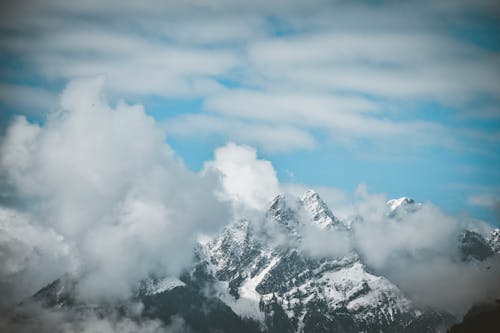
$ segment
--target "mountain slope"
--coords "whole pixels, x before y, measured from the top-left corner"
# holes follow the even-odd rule
[[[332,213],[315,192],[307,191],[297,202],[280,194],[272,201],[266,215],[265,227],[253,225],[249,220],[243,220],[227,227],[220,236],[199,249],[200,265],[213,277],[221,299],[240,316],[252,318],[262,323],[268,328],[278,314],[286,324],[281,328],[288,332],[297,331],[311,332],[328,331],[354,332],[365,331],[391,331],[410,330],[414,327],[435,327],[452,319],[448,316],[428,309],[419,309],[393,284],[385,278],[369,272],[357,253],[353,250],[340,256],[313,257],[301,250],[302,232],[305,228],[313,226],[326,233],[340,232],[347,229]]]

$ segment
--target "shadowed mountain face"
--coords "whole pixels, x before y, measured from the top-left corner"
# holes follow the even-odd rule
[[[462,255],[463,260],[475,259],[480,261],[485,259],[493,255],[494,251],[492,247],[481,235],[475,232],[471,231],[465,230],[461,236],[459,248]]]
[[[350,226],[339,220],[315,192],[307,191],[299,200],[279,195],[271,202],[264,220],[258,223],[244,219],[229,225],[213,239],[196,247],[193,266],[179,279],[171,277],[153,278],[144,281],[138,286],[134,297],[127,302],[141,302],[144,306],[143,316],[153,319],[158,319],[167,325],[176,317],[182,317],[189,332],[441,332],[458,320],[449,313],[418,305],[387,278],[369,270],[356,250],[351,248],[337,255],[312,255],[302,246],[310,230],[330,235],[333,240],[351,236]],[[84,309],[91,306],[75,298],[79,278],[66,275],[36,293],[33,299],[51,308],[71,308]],[[495,245],[494,232],[488,241],[475,232],[465,231],[457,243],[463,260],[482,260],[494,254],[491,244]],[[388,217],[397,219],[420,208],[419,204],[408,198],[388,201]],[[109,304],[97,306],[104,308],[125,306]]]
[[[461,323],[452,326],[448,331],[448,333],[473,333],[477,332],[488,333],[495,333],[500,331],[500,300],[497,300],[496,303],[489,303],[477,304],[470,309],[464,317]]]

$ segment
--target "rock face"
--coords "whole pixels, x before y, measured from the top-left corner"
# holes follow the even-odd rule
[[[317,233],[326,234],[349,237],[351,230],[349,226],[337,218],[315,191],[308,191],[298,199],[279,195],[272,200],[265,215],[258,221],[241,219],[229,225],[215,238],[196,247],[194,265],[179,279],[168,277],[146,279],[140,284],[132,301],[141,301],[144,305],[144,312],[148,317],[160,319],[168,324],[172,316],[181,316],[192,332],[407,332],[444,332],[456,319],[449,314],[432,309],[419,307],[388,279],[368,269],[355,249],[348,249],[340,254],[332,255],[313,255],[305,249],[306,233],[312,229]],[[500,233],[497,228],[487,239],[472,231],[464,231],[458,243],[464,260],[482,260],[498,251]],[[33,298],[52,307],[86,307],[73,298],[77,279],[64,276],[36,294]],[[408,197],[387,202],[387,216],[400,220],[404,215],[420,209],[420,205]]]
[[[493,255],[494,251],[486,239],[476,232],[465,230],[461,235],[459,241],[459,247],[463,260],[469,260],[473,259],[481,261]]]
[[[494,253],[500,253],[500,229],[497,228],[492,231],[488,239],[488,243]]]

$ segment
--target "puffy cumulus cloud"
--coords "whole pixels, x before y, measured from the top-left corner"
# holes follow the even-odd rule
[[[198,175],[188,170],[165,142],[165,133],[144,111],[140,105],[129,105],[121,101],[111,108],[103,93],[103,78],[73,80],[62,93],[60,110],[49,114],[42,125],[33,124],[22,118],[17,118],[8,129],[1,145],[0,160],[1,173],[15,200],[26,204],[18,206],[28,218],[26,223],[34,230],[42,230],[40,237],[52,238],[65,245],[76,263],[75,273],[80,274],[79,293],[81,297],[95,299],[128,296],[137,282],[152,273],[177,275],[191,260],[193,245],[199,233],[213,232],[228,221],[228,207],[217,198],[215,192],[219,190],[218,179],[210,174]],[[2,237],[2,257],[11,260],[8,250],[28,256],[25,264],[36,260],[36,251],[29,251],[37,246],[30,234],[20,232],[10,237]],[[31,273],[32,288],[40,288],[46,279],[34,279],[40,271],[52,269],[56,263],[46,266],[39,264]],[[10,264],[2,269],[2,279],[12,271],[16,264]],[[70,267],[61,260],[56,271]],[[9,223],[13,217],[5,217],[1,223]],[[9,227],[5,232],[13,233]]]
[[[217,171],[221,176],[224,191],[223,195],[233,200],[238,205],[258,210],[262,210],[275,195],[279,193],[279,185],[276,173],[270,161],[258,159],[256,150],[248,146],[229,143],[228,144],[215,150],[214,160],[205,163],[204,168],[205,175],[212,170]]]

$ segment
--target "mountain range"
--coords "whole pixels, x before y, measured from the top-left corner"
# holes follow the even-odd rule
[[[67,274],[43,288],[23,303],[34,301],[50,308],[66,308],[105,313],[111,309],[126,309],[126,302],[141,302],[144,307],[143,316],[160,320],[167,326],[174,318],[181,317],[186,331],[193,332],[434,332],[443,332],[460,320],[453,313],[417,303],[390,279],[368,265],[359,251],[351,246],[352,228],[357,218],[339,219],[315,191],[308,190],[299,199],[281,193],[270,202],[265,215],[239,218],[227,226],[215,237],[198,243],[194,251],[193,265],[179,277],[152,276],[142,281],[137,287],[132,298],[119,304],[89,304],[75,297],[79,277]],[[480,262],[500,253],[500,230],[496,229],[486,238],[474,231],[464,229],[457,241],[459,260]],[[409,198],[388,200],[386,207],[386,217],[397,221],[421,209],[422,205]],[[327,251],[316,250],[315,242],[326,242]]]

